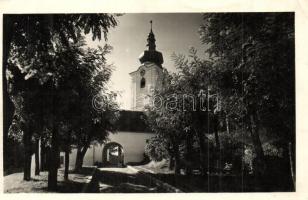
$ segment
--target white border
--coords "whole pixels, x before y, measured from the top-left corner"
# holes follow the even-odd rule
[[[177,199],[194,199],[198,200],[203,199],[211,200],[222,199],[250,200],[263,199],[290,199],[295,200],[308,199],[308,184],[307,186],[308,175],[307,171],[308,151],[306,147],[308,139],[308,119],[306,116],[308,113],[308,54],[308,0],[206,0],[114,0],[83,0],[23,0],[0,0],[0,65],[2,68],[2,25],[3,13],[97,13],[101,12],[122,13],[130,13],[141,12],[148,13],[153,12],[157,13],[164,12],[273,12],[290,11],[295,12],[296,51],[296,126],[297,130],[296,135],[296,153],[297,151],[296,176],[296,192],[290,193],[221,193],[165,194],[68,194],[31,194],[1,194],[0,198],[19,199],[47,199],[56,198],[63,199],[67,198],[82,199],[96,199],[100,198],[105,199],[143,199],[168,199],[172,198]],[[3,177],[3,160],[2,151],[3,145],[1,140],[0,145],[0,177]],[[3,190],[3,178],[1,178],[0,187],[0,194]],[[0,111],[2,114],[2,96],[0,102]],[[1,139],[2,137],[2,118],[1,121]],[[0,84],[2,92],[2,79]]]

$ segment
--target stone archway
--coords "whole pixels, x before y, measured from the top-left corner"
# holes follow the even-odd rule
[[[103,166],[114,167],[123,167],[124,165],[124,151],[122,145],[121,145],[118,143],[114,142],[110,142],[105,145],[103,149],[102,159],[103,163]]]

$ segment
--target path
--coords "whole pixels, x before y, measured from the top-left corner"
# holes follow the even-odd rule
[[[99,187],[99,192],[106,193],[142,193],[163,192],[168,192],[165,188],[157,184],[155,180],[150,177],[131,169],[126,167],[127,168],[99,168],[94,178],[95,178]]]

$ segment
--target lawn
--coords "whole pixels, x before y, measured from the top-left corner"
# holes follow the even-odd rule
[[[157,162],[152,161],[146,165],[134,166],[137,169],[149,175],[174,187],[179,189],[184,192],[273,192],[294,191],[290,177],[286,174],[282,175],[278,173],[268,173],[262,178],[257,179],[255,176],[248,174],[243,174],[239,173],[235,174],[231,173],[214,173],[203,176],[199,174],[186,175],[182,174],[176,175],[174,174],[174,170],[169,170],[168,166],[168,162],[165,160],[161,160],[163,161]]]
[[[39,176],[32,176],[31,181],[23,181],[23,173],[15,173],[5,176],[4,177],[4,193],[44,193],[49,192],[47,189],[47,182],[48,172],[44,171],[45,172],[41,172]],[[56,192],[63,193],[75,193],[82,192],[86,184],[91,177],[91,173],[92,171],[88,169],[84,169],[80,174],[72,173],[69,174],[69,181],[64,181],[64,170],[59,168],[58,177],[58,191]]]

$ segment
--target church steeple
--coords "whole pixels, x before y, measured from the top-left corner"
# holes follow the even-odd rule
[[[154,32],[153,34],[152,19],[150,22],[150,31],[147,37],[146,48],[141,54],[139,58],[141,64],[136,71],[131,72],[130,75],[132,78],[131,90],[132,92],[132,110],[144,111],[146,105],[152,101],[150,99],[153,94],[153,90],[154,91],[162,89],[163,85],[163,69],[162,65],[163,61],[163,57],[162,53],[156,50],[156,46],[155,41],[156,43]]]
[[[160,67],[162,67],[163,59],[162,53],[158,51],[156,51],[156,46],[155,42],[156,42],[155,36],[152,29],[152,20],[150,21],[151,27],[149,35],[148,33],[147,44],[148,50],[146,50],[140,55],[139,59],[141,63],[142,64],[146,62],[151,62],[156,64]]]
[[[148,44],[147,44],[149,51],[155,51],[156,49],[156,45],[155,43],[156,39],[155,41],[155,36],[152,30],[152,20],[149,22],[151,23],[151,27],[150,32],[147,39]]]

